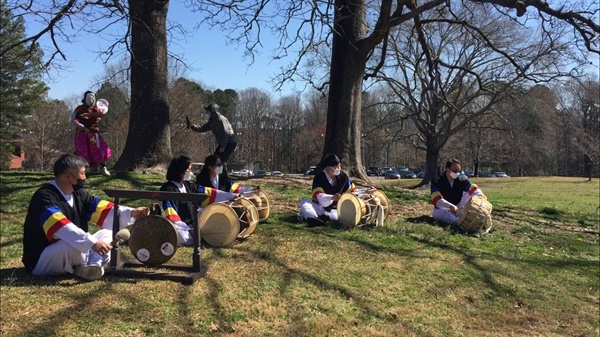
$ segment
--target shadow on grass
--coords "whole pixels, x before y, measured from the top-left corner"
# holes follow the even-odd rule
[[[553,210],[555,209],[546,208],[543,212],[534,210],[513,208],[509,207],[495,208],[492,214],[495,217],[501,218],[503,222],[520,228],[524,222],[532,226],[528,230],[539,232],[543,229],[550,229],[574,233],[579,233],[590,234],[595,236],[600,235],[598,230],[591,229],[586,226],[586,221],[581,219],[571,222],[562,220],[558,220],[553,217],[545,217],[539,214],[551,214],[563,217],[564,212]],[[597,227],[597,218],[595,224]]]

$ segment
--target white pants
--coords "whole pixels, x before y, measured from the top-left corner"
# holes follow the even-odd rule
[[[328,211],[327,211],[319,204],[311,201],[311,200],[304,198],[299,202],[300,208],[300,213],[304,219],[311,218],[316,218],[321,215],[325,214],[332,220],[338,220],[338,216],[336,208]]]
[[[435,208],[433,211],[432,217],[437,221],[444,223],[451,224],[458,224],[459,219],[459,215],[451,212],[450,210],[442,210],[444,209]]]
[[[69,273],[73,274],[74,266],[79,265],[90,265],[105,266],[110,260],[110,252],[102,256],[97,253],[90,250],[86,252],[82,252],[72,247],[63,240],[59,240],[45,248],[40,257],[32,273],[34,275],[40,276],[49,275],[59,275]],[[112,230],[102,229],[92,235],[98,239],[107,242],[112,242]]]
[[[458,224],[459,219],[464,207],[469,201],[471,199],[472,195],[468,193],[464,193],[458,205],[456,205],[458,209],[457,213],[453,213],[448,209],[434,208],[432,216],[437,221],[450,224]]]

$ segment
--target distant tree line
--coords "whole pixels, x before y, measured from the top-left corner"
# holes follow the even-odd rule
[[[599,25],[591,19],[598,10],[588,3],[554,9],[540,1],[528,2],[491,0],[459,2],[437,1],[423,3],[382,1],[380,6],[369,6],[361,0],[344,0],[324,9],[313,3],[282,3],[283,13],[317,13],[303,27],[295,36],[286,34],[291,17],[282,14],[277,21],[263,21],[260,3],[252,1],[245,7],[199,1],[191,9],[204,14],[209,22],[231,26],[247,44],[248,54],[254,55],[257,39],[245,18],[259,26],[265,22],[281,34],[283,48],[278,52],[287,54],[297,42],[302,45],[297,62],[282,73],[281,81],[301,77],[315,90],[274,100],[269,93],[251,87],[239,92],[229,89],[211,89],[189,80],[175,68],[182,61],[167,52],[166,20],[169,1],[72,3],[67,6],[31,3],[29,7],[11,7],[21,13],[13,18],[5,0],[1,1],[4,27],[15,27],[3,32],[0,57],[11,71],[2,80],[2,107],[3,145],[21,138],[32,168],[44,171],[58,153],[72,150],[72,127],[67,118],[85,90],[70,102],[43,102],[48,88],[40,80],[43,68],[37,40],[46,33],[67,40],[71,36],[62,18],[70,18],[87,33],[98,34],[117,22],[129,22],[127,34],[103,51],[108,59],[122,44],[130,56],[117,65],[107,66],[103,78],[97,78],[97,95],[110,101],[110,111],[100,124],[113,153],[112,163],[119,171],[168,162],[170,156],[185,153],[200,161],[214,149],[212,136],[185,131],[185,115],[200,125],[202,105],[215,101],[233,124],[241,144],[231,160],[248,168],[299,172],[316,163],[324,152],[337,151],[354,175],[364,176],[363,166],[406,166],[427,172],[422,184],[428,182],[447,158],[456,156],[474,171],[503,170],[513,175],[598,175],[598,77],[583,74],[587,52],[597,53]],[[40,35],[25,36],[22,16],[45,13],[56,17]],[[539,27],[524,25],[518,18],[539,18]],[[49,63],[62,54],[61,46],[55,44]],[[77,13],[86,12],[89,16],[77,17]],[[515,8],[517,19],[509,13]]]

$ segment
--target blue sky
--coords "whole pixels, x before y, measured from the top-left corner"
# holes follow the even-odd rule
[[[233,44],[227,44],[226,35],[217,28],[211,29],[204,27],[197,31],[192,30],[195,23],[194,17],[183,6],[181,1],[173,0],[170,4],[168,20],[178,22],[184,25],[189,32],[187,38],[170,45],[170,52],[180,55],[194,69],[187,72],[184,76],[189,79],[195,81],[213,89],[227,89],[242,90],[253,86],[271,94],[274,99],[284,95],[291,94],[295,89],[293,84],[286,85],[281,92],[276,92],[270,79],[274,77],[278,69],[290,61],[271,61],[271,53],[275,46],[271,45],[274,41],[264,40],[265,46],[260,50],[260,54],[250,66],[250,59],[244,59],[244,47]],[[67,58],[66,64],[68,68],[51,72],[53,80],[46,80],[50,89],[48,95],[52,99],[65,99],[75,96],[80,96],[85,90],[98,90],[94,83],[94,79],[101,75],[105,66],[102,60],[98,58],[97,50],[110,43],[95,36],[85,36],[81,35],[76,43],[60,45]],[[31,22],[27,22],[28,34],[36,29],[36,25]],[[49,43],[47,39],[42,41],[43,45]],[[108,63],[116,63],[118,58]]]

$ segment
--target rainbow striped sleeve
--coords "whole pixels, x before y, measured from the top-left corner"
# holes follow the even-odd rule
[[[88,212],[92,213],[88,218],[89,221],[95,224],[101,228],[104,222],[104,221],[109,213],[114,207],[114,203],[108,201],[102,200],[97,197],[93,197],[93,200]]]
[[[431,193],[432,203],[435,207],[439,200],[443,199],[443,198],[440,191],[439,192],[439,187],[436,185],[432,184],[431,187]]]
[[[167,219],[173,222],[181,221],[181,219],[179,215],[178,214],[176,205],[173,202],[169,201],[164,201],[163,204],[163,208],[165,216]]]
[[[65,216],[59,208],[55,206],[51,206],[45,210],[41,215],[40,222],[46,235],[47,240],[50,242],[56,241],[52,237],[56,231],[71,222],[70,220],[65,217]]]
[[[478,186],[477,185],[470,182],[470,181],[466,184],[465,188],[465,192],[468,192],[471,196],[478,188]]]
[[[242,188],[243,187],[239,184],[235,183],[232,182],[232,185],[230,191],[232,193],[240,193],[240,191]]]
[[[312,191],[312,199],[314,202],[318,202],[317,199],[317,195],[324,193],[324,189],[321,187],[314,187]]]
[[[348,186],[347,190],[349,190],[351,192],[355,192],[356,188],[355,184],[351,181],[349,179],[348,184]]]
[[[200,207],[204,208],[211,204],[215,202],[218,193],[217,189],[201,186],[203,185],[197,185],[198,187],[198,193],[203,194],[210,197],[201,203]]]

